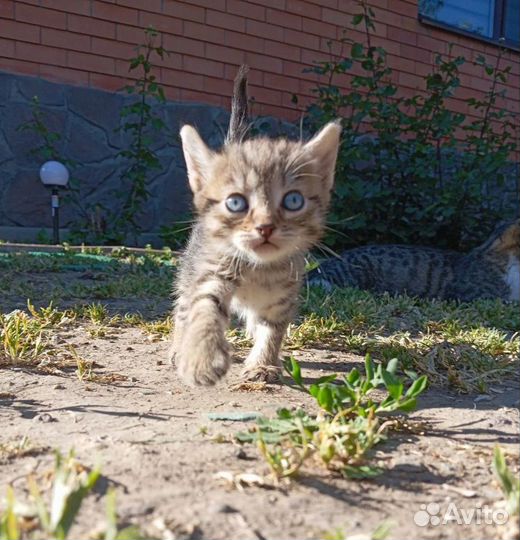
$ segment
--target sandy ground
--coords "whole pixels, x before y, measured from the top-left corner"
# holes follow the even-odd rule
[[[369,534],[384,521],[390,526],[389,538],[421,538],[479,539],[504,537],[506,529],[474,519],[470,525],[448,524],[417,526],[413,520],[416,513],[432,502],[439,504],[441,518],[451,502],[465,511],[499,504],[503,497],[491,471],[493,445],[499,443],[510,457],[519,454],[518,381],[504,381],[487,396],[459,395],[440,388],[429,389],[420,401],[420,408],[410,416],[417,422],[417,432],[394,433],[375,451],[375,460],[386,472],[371,480],[351,480],[335,477],[319,468],[308,467],[298,479],[274,489],[255,486],[239,490],[214,476],[221,471],[267,473],[267,468],[254,446],[215,442],[215,435],[229,435],[249,427],[247,422],[211,421],[207,414],[214,412],[259,412],[272,416],[279,407],[303,406],[312,411],[311,399],[293,389],[273,384],[266,390],[250,392],[233,389],[241,367],[236,363],[223,384],[211,389],[188,389],[181,384],[173,368],[165,362],[167,342],[150,340],[140,329],[115,329],[109,337],[93,339],[83,328],[70,331],[61,331],[61,337],[76,345],[81,356],[97,362],[96,374],[123,373],[128,379],[112,385],[80,382],[73,372],[53,375],[38,374],[18,368],[0,371],[0,440],[7,442],[28,436],[33,445],[66,450],[74,446],[79,460],[86,465],[102,464],[103,480],[98,486],[99,498],[108,485],[116,486],[118,511],[122,523],[135,523],[156,534],[160,522],[166,524],[171,538],[253,539],[316,538],[340,528],[344,534]],[[53,466],[52,452],[44,452],[36,455],[0,461],[0,489],[11,483],[22,497],[28,473],[42,474]],[[363,360],[359,356],[307,349],[295,353],[307,377],[348,370]],[[104,501],[89,497],[72,537],[85,537],[104,522]]]

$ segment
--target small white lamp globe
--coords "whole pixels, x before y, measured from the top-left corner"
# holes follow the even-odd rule
[[[48,161],[42,165],[39,172],[42,183],[47,186],[52,187],[63,187],[67,185],[69,178],[69,171],[61,162],[55,161]]]

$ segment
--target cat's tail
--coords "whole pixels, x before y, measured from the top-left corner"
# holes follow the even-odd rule
[[[231,108],[231,113],[229,126],[225,141],[225,144],[240,142],[244,139],[249,129],[248,96],[247,93],[247,75],[250,68],[246,65],[242,65],[239,69],[234,81],[234,87]]]
[[[494,252],[511,253],[517,256],[520,252],[520,218],[499,223],[489,238],[480,246],[474,249],[482,252]]]
[[[520,256],[520,218],[511,221],[506,224],[505,228],[500,237],[501,243],[501,248],[506,251],[517,256]]]

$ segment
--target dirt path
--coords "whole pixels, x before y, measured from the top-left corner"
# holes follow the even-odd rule
[[[62,376],[36,374],[19,370],[2,370],[0,381],[0,408],[1,440],[8,441],[28,436],[33,444],[66,451],[73,446],[80,462],[92,466],[99,460],[106,480],[117,487],[118,511],[122,522],[136,523],[153,532],[162,520],[171,532],[161,533],[164,538],[315,538],[339,528],[346,534],[371,533],[382,522],[390,524],[389,538],[492,538],[504,534],[494,526],[476,523],[417,526],[413,516],[426,504],[439,503],[441,516],[452,501],[458,509],[473,509],[498,503],[503,498],[491,470],[492,449],[497,442],[509,453],[518,453],[518,382],[505,381],[487,397],[461,396],[436,388],[428,391],[420,401],[421,408],[411,416],[424,424],[418,433],[397,433],[377,447],[376,458],[386,472],[373,480],[358,481],[335,478],[319,469],[308,468],[298,480],[278,488],[246,487],[242,492],[213,476],[221,471],[266,473],[266,467],[255,446],[215,442],[215,435],[229,435],[248,427],[246,422],[210,421],[208,412],[259,412],[270,416],[280,407],[302,406],[312,409],[311,401],[291,388],[274,385],[266,391],[245,392],[231,389],[241,367],[234,365],[226,381],[214,389],[186,389],[170,366],[164,363],[167,342],[153,342],[138,329],[115,329],[112,337],[94,340],[82,329],[66,332],[67,341],[76,344],[79,354],[100,364],[97,374],[122,373],[128,378],[115,386],[81,382],[72,372]],[[42,473],[52,466],[52,453],[41,454],[0,462],[0,487],[12,482],[18,494],[26,487],[26,475],[32,472]],[[317,376],[326,371],[345,371],[362,360],[358,356],[309,350],[296,353],[306,376]],[[103,522],[103,503],[89,498],[72,537],[84,537]]]

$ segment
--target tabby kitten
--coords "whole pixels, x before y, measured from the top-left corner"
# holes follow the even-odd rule
[[[516,220],[498,226],[485,243],[466,254],[453,251],[422,247],[399,245],[386,245],[361,247],[344,252],[339,259],[329,259],[308,274],[308,283],[322,286],[329,289],[333,286],[347,286],[370,290],[377,293],[388,292],[394,294],[406,293],[411,296],[469,301],[480,298],[497,298],[520,301],[520,220]]]
[[[225,337],[231,310],[246,320],[248,334],[254,339],[254,345],[245,363],[244,376],[250,380],[273,380],[279,371],[279,350],[288,325],[294,314],[304,269],[304,258],[307,251],[321,237],[332,186],[341,128],[337,122],[329,123],[307,143],[261,137],[244,140],[247,129],[246,67],[242,67],[236,79],[229,133],[220,151],[210,151],[193,127],[186,125],[180,131],[190,186],[197,215],[196,222],[180,267],[176,288],[176,300],[174,314],[174,333],[170,356],[176,363],[182,379],[191,385],[213,385],[227,372],[230,362],[230,349]]]

